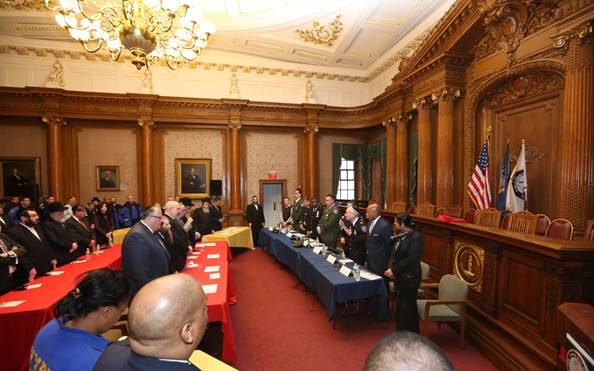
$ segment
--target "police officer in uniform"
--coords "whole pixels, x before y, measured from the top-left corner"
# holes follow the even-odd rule
[[[338,237],[338,224],[341,217],[341,214],[335,203],[335,197],[331,194],[327,194],[325,200],[326,208],[323,215],[318,224],[317,231],[320,237],[322,243],[324,243],[330,249],[334,251],[336,250],[336,244]]]
[[[365,265],[366,255],[366,246],[365,248],[367,228],[365,221],[357,211],[352,207],[347,207],[344,218],[340,218],[339,225],[342,235],[341,242],[344,246],[344,250],[347,257],[361,265]]]
[[[303,219],[305,208],[303,204],[302,194],[302,190],[298,187],[293,194],[295,199],[291,211],[291,216],[290,221],[293,227],[293,229],[299,231],[301,223]]]

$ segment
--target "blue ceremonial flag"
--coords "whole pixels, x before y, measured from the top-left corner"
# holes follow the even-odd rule
[[[492,202],[489,183],[489,158],[488,154],[489,150],[487,139],[482,147],[478,160],[467,186],[467,191],[470,197],[477,209],[485,209],[491,207]]]
[[[509,179],[510,175],[509,162],[509,139],[505,147],[502,159],[498,190],[497,191],[497,201],[496,205],[498,210],[505,211]]]

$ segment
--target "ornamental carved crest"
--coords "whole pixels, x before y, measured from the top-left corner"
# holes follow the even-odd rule
[[[454,273],[473,290],[479,293],[482,293],[483,276],[485,261],[485,251],[480,247],[460,241],[455,241]]]

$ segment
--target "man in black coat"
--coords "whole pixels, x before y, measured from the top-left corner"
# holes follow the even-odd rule
[[[93,227],[87,223],[87,213],[86,209],[83,205],[77,204],[72,207],[73,215],[66,220],[65,224],[73,239],[78,245],[82,251],[86,251],[87,248],[92,251],[96,245]]]
[[[366,217],[368,221],[367,232],[367,266],[368,270],[380,276],[384,277],[385,286],[389,295],[389,280],[384,275],[385,270],[388,269],[390,257],[392,250],[392,228],[390,224],[380,216],[380,209],[379,205],[375,203],[370,203],[366,210]],[[376,317],[382,319],[389,316],[388,303],[386,299],[385,302],[377,303],[377,308]]]
[[[160,229],[163,216],[159,205],[153,205],[141,213],[141,220],[132,227],[125,237],[122,246],[122,271],[130,283],[132,297],[147,283],[158,277],[166,275],[170,273],[170,255],[164,243],[156,234]]]
[[[193,224],[192,210],[193,204],[190,198],[184,197],[179,200],[181,213],[180,220],[183,226],[184,230],[187,234],[189,242],[192,247],[195,245],[196,241],[199,241],[201,237],[200,233],[196,230]]]
[[[221,197],[215,197],[210,207],[213,219],[213,229],[214,231],[218,231],[222,229],[222,224],[224,219],[222,211],[222,202],[220,198]]]
[[[343,236],[340,241],[343,243],[346,256],[361,265],[365,264],[367,250],[366,252],[367,228],[366,223],[358,212],[352,207],[348,207],[345,212],[344,221],[342,218],[339,222],[339,227]]]
[[[2,208],[0,208],[0,228],[4,231],[5,231],[13,227],[14,226],[14,222],[9,218],[4,215],[4,209]]]
[[[263,209],[259,204],[259,200],[257,196],[253,196],[251,204],[248,205],[246,209],[246,216],[248,224],[251,228],[254,246],[256,246],[258,241],[258,236],[260,231],[263,227],[265,220]]]
[[[168,201],[164,207],[164,215],[169,221],[172,238],[172,242],[170,247],[171,263],[172,272],[173,271],[181,272],[185,267],[188,253],[192,251],[192,246],[189,241],[188,236],[179,220],[180,204],[176,201]]]
[[[41,223],[41,226],[47,238],[50,247],[58,262],[58,266],[61,266],[70,262],[85,254],[85,249],[76,242],[75,241],[63,221],[66,208],[59,202],[54,202],[48,206],[49,215],[49,219]]]
[[[202,207],[195,210],[193,217],[193,223],[194,227],[202,236],[213,233],[214,227],[214,217],[211,211],[210,206],[210,198],[206,198],[202,200]]]
[[[32,210],[22,210],[19,216],[20,223],[7,231],[7,234],[17,243],[25,248],[25,252],[24,256],[29,266],[23,270],[29,273],[32,268],[35,268],[36,277],[42,276],[56,267],[57,263],[53,253],[50,248],[44,233],[38,225],[38,221],[39,217],[36,211]]]
[[[23,247],[15,243],[8,235],[4,234],[2,226],[0,224],[0,295],[1,295],[11,290],[15,287],[23,284],[30,280],[34,279],[36,273],[34,267],[29,268],[30,272],[23,272],[23,266],[26,265],[26,260],[22,258],[25,252]],[[24,273],[26,274],[19,274],[19,271]]]

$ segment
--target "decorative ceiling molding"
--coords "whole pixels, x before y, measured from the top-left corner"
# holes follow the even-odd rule
[[[343,30],[343,24],[341,19],[341,15],[337,15],[331,23],[323,24],[317,21],[313,21],[312,26],[310,30],[305,30],[297,29],[296,32],[299,37],[304,41],[313,43],[317,45],[321,45],[332,46],[333,44],[338,38]]]
[[[20,10],[35,10],[40,11],[47,10],[44,1],[38,0],[0,0],[0,8],[10,8]]]

